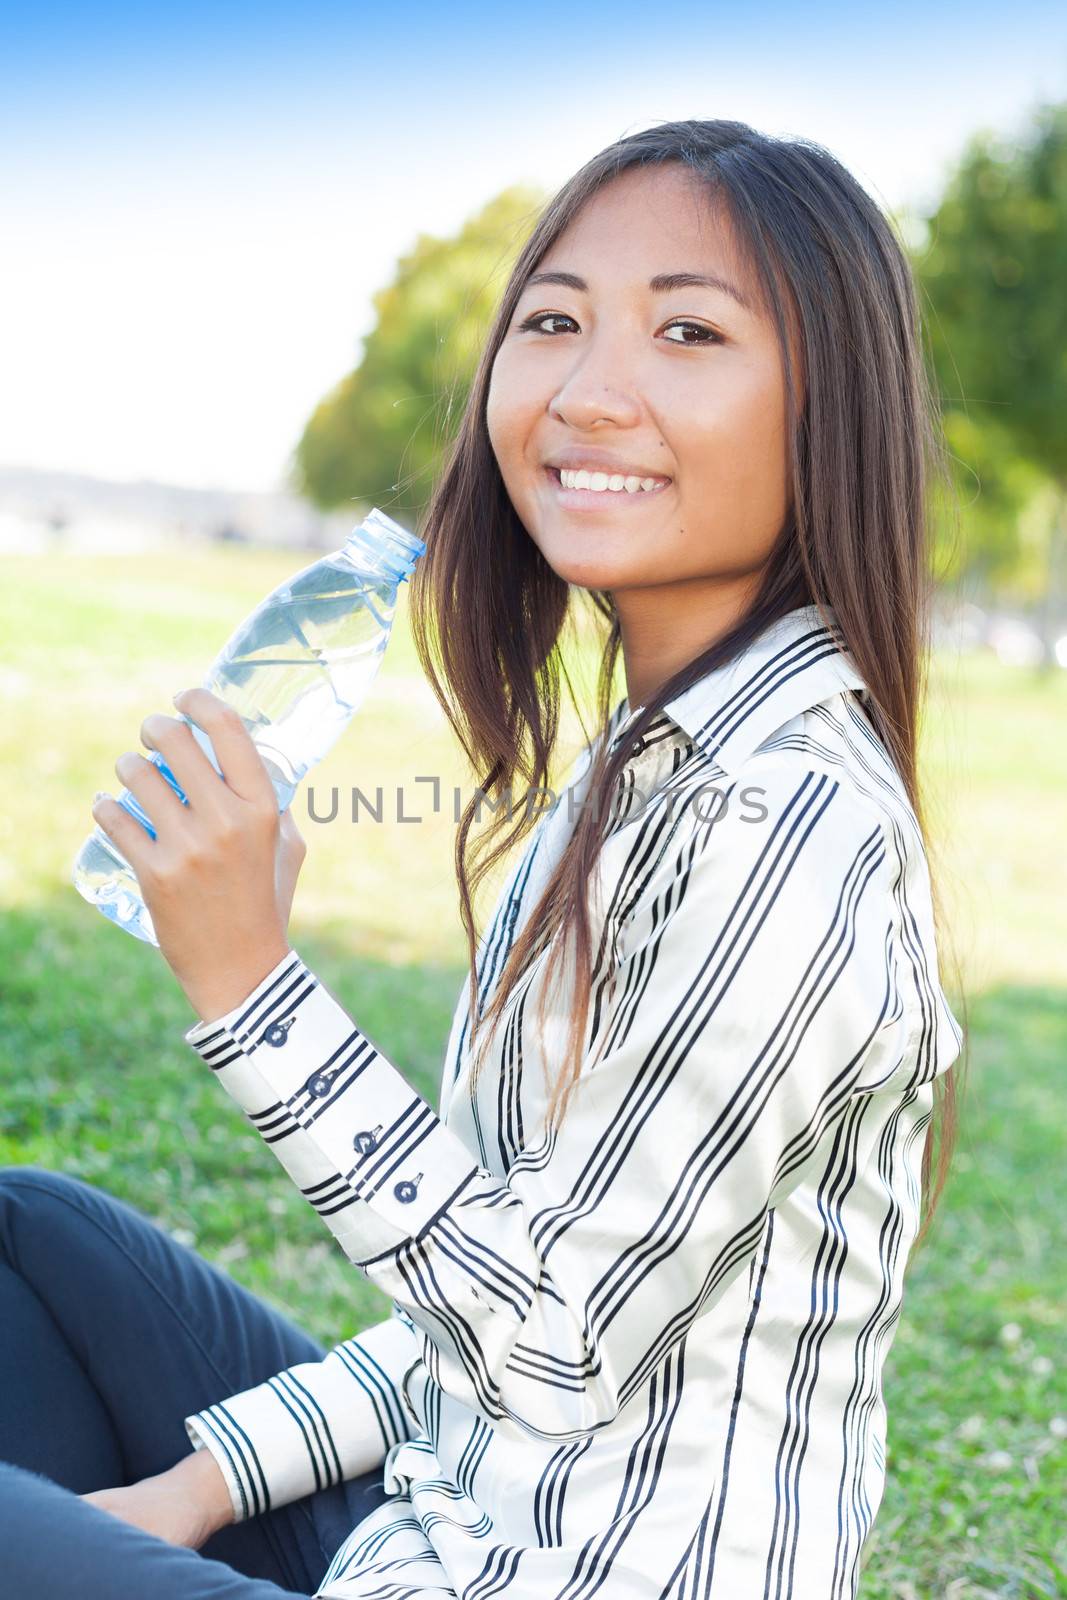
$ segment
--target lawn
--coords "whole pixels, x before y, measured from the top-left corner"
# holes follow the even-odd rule
[[[912,1258],[902,1323],[887,1363],[890,1475],[861,1586],[863,1600],[952,1600],[1067,1595],[1062,1486],[1067,1482],[1067,1367],[1064,1331],[1067,1237],[1059,1195],[1067,1126],[1067,960],[1064,795],[1067,790],[1067,672],[1044,682],[978,657],[937,662],[924,732],[934,867],[943,885],[962,966],[970,1039],[969,1087],[953,1177],[929,1243]],[[310,558],[300,552],[180,548],[141,556],[5,557],[1,565],[0,681],[4,689],[0,871],[0,1163],[33,1163],[73,1172],[132,1202],[331,1345],[387,1313],[389,1303],[353,1269],[234,1104],[213,1083],[181,1038],[193,1012],[157,951],[120,933],[81,900],[69,882],[69,865],[92,822],[88,806],[97,787],[117,793],[114,758],[139,746],[139,722],[152,709],[170,712],[171,693],[198,680],[230,629],[279,579]],[[430,1100],[466,961],[452,866],[451,786],[474,787],[415,657],[402,606],[382,672],[351,728],[310,779],[321,816],[336,785],[343,802],[335,823],[315,823],[302,791],[294,810],[310,847],[289,932],[295,948]],[[396,786],[403,787],[404,814],[429,813],[424,775],[440,775],[447,803],[417,826],[397,821]],[[354,785],[370,796],[382,785],[385,818],[350,821],[347,800]],[[569,749],[580,748],[581,730],[567,720]]]

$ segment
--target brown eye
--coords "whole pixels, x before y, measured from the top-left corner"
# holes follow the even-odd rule
[[[520,326],[518,331],[532,331],[540,333],[544,331],[539,327],[540,323],[551,320],[571,322],[573,326],[577,326],[572,319],[563,314],[555,313],[540,313],[532,316],[524,321]]]
[[[704,337],[694,340],[674,340],[668,341],[683,344],[695,344],[722,343],[722,337],[714,330],[701,324],[686,320],[677,319],[667,327],[681,327],[695,330]]]

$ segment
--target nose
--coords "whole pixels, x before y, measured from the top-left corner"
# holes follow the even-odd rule
[[[593,427],[601,420],[620,426],[632,426],[641,419],[641,402],[634,385],[626,375],[625,366],[617,347],[613,348],[608,341],[591,339],[577,356],[564,381],[549,403],[549,413],[576,431]]]

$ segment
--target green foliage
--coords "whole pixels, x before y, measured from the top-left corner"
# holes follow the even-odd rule
[[[1034,463],[1020,454],[998,425],[980,420],[967,410],[949,407],[944,418],[944,432],[961,501],[962,538],[956,541],[951,520],[944,514],[934,517],[934,568],[939,579],[954,580],[965,574],[987,595],[1009,591],[1021,599],[1035,601],[1045,594],[1048,581],[1049,544],[1062,499],[1054,484]]]
[[[1017,451],[1054,480],[1067,483],[1067,453],[1062,422],[1067,393],[1067,104],[1038,110],[1030,137],[1015,144],[1000,143],[987,133],[974,137],[931,220],[931,243],[919,263],[920,276],[936,313],[929,328],[931,349],[945,399],[951,406],[976,411],[980,422],[997,427]]]
[[[381,505],[396,516],[414,521],[427,502],[444,450],[454,437],[481,349],[511,268],[546,197],[528,188],[514,187],[501,193],[451,239],[419,234],[414,249],[399,261],[394,281],[373,297],[378,321],[365,339],[362,361],[317,407],[306,426],[295,455],[297,488],[325,508],[350,500]]]
[[[982,131],[971,140],[927,225],[927,244],[914,252],[930,358],[941,399],[967,526],[966,565],[992,582],[1009,580],[1023,597],[1043,596],[1059,527],[1067,514],[1067,448],[1062,422],[1067,398],[1067,104],[1040,106],[1025,137],[1009,142]]]

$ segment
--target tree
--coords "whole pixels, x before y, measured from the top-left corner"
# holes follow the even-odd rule
[[[295,450],[295,488],[323,508],[334,507],[353,499],[365,505],[377,504],[400,519],[416,520],[428,500],[444,449],[453,436],[467,398],[476,363],[507,276],[547,196],[522,186],[502,192],[450,240],[419,234],[412,251],[400,259],[393,282],[373,297],[378,321],[364,340],[361,362],[317,405]]]
[[[923,298],[930,353],[945,412],[946,436],[960,463],[963,501],[974,501],[976,477],[986,504],[969,512],[978,566],[993,576],[1011,576],[1023,591],[1042,601],[1046,661],[1052,660],[1051,637],[1061,553],[1067,543],[1067,437],[1063,424],[1067,395],[1067,104],[1039,106],[1025,135],[1006,142],[985,131],[973,137],[935,212],[926,219],[929,242],[914,261]]]

